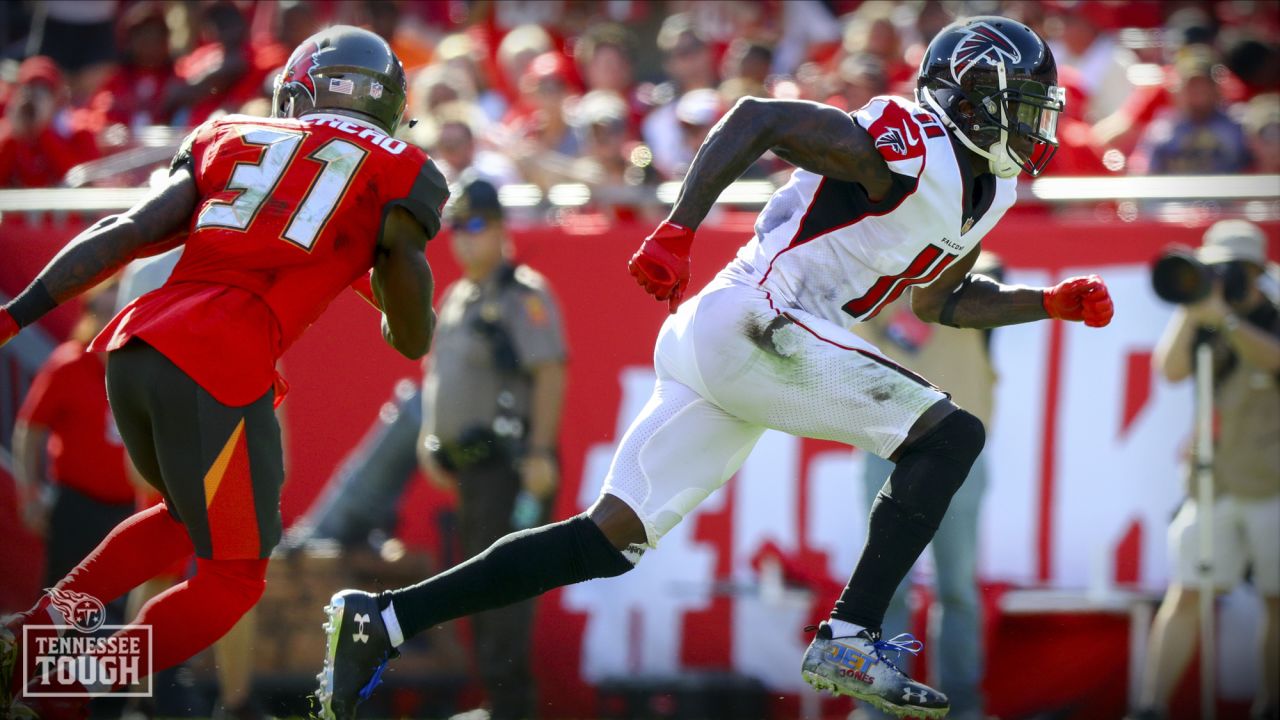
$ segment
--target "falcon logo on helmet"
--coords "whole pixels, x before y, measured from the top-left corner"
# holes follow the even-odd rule
[[[965,29],[965,35],[957,45],[951,57],[951,69],[953,77],[958,84],[965,74],[976,64],[984,59],[993,66],[997,64],[1002,56],[1012,63],[1021,62],[1021,52],[1008,37],[984,22],[979,22]]]

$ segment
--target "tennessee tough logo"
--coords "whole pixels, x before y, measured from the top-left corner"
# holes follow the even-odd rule
[[[960,82],[965,74],[976,64],[984,59],[991,65],[995,65],[998,59],[1002,56],[1015,63],[1021,60],[1020,50],[1002,33],[983,21],[967,28],[964,36],[953,51],[950,63],[953,76],[956,82]]]

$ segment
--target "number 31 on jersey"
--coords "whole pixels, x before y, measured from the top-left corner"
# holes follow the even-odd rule
[[[264,147],[258,163],[237,163],[225,189],[239,192],[233,201],[210,201],[197,219],[196,228],[221,227],[244,231],[252,224],[262,206],[275,190],[282,178],[295,167],[295,155],[305,136],[303,132],[273,128],[253,128],[240,137],[246,144]],[[310,251],[315,242],[368,154],[367,150],[348,141],[336,138],[327,142],[304,158],[319,164],[320,169],[289,219],[281,238]]]

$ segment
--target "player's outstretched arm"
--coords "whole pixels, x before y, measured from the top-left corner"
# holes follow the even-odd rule
[[[175,245],[176,234],[187,227],[196,208],[198,193],[195,181],[187,169],[181,167],[169,176],[167,183],[126,212],[104,218],[78,235],[51,260],[32,283],[4,308],[0,308],[0,321],[10,321],[19,328],[34,322],[55,307],[106,280],[133,259]],[[4,329],[0,327],[0,345],[5,340]]]
[[[428,352],[437,318],[431,305],[433,292],[433,276],[425,255],[425,247],[429,237],[427,231],[409,211],[398,206],[388,213],[384,222],[372,276],[372,289],[378,305],[383,309],[382,330],[385,340],[401,354],[411,359],[419,359]]]
[[[1051,318],[1083,322],[1093,328],[1108,325],[1114,313],[1114,307],[1105,284],[1097,275],[1070,278],[1051,288],[1038,288],[1004,284],[988,277],[970,272],[981,248],[977,247],[946,271],[930,287],[913,287],[911,301],[913,311],[922,320],[956,327],[984,329]]]
[[[763,99],[747,97],[740,100],[711,130],[693,160],[669,219],[673,223],[694,231],[709,212],[718,195],[767,150],[772,150],[789,163],[833,179],[860,183],[873,201],[883,197],[891,186],[891,173],[867,132],[848,114],[837,108],[812,102]]]

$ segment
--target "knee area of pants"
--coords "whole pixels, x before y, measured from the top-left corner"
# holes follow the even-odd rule
[[[985,427],[981,420],[967,411],[959,409],[943,421],[949,423],[948,434],[957,447],[970,452],[975,460],[985,446],[986,434]]]
[[[255,604],[265,590],[267,560],[208,560],[198,559],[196,575],[189,582],[195,583],[209,590],[221,592],[230,597],[246,602],[250,605]]]

